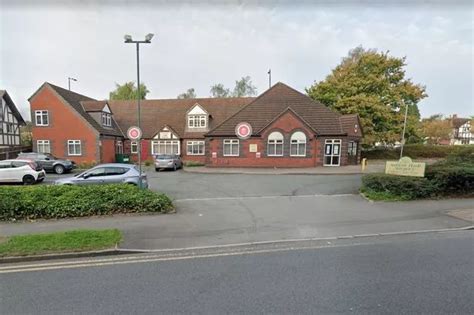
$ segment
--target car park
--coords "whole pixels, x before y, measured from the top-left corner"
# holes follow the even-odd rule
[[[135,185],[139,185],[140,178],[137,166],[131,164],[113,163],[105,164],[98,165],[90,169],[71,177],[58,179],[54,183],[57,185],[86,185],[109,184],[123,183]],[[141,179],[143,188],[148,188],[148,183],[146,174],[142,172]]]
[[[15,160],[6,160],[0,161],[0,183],[22,183],[26,185],[34,184],[38,182],[42,182],[45,178],[45,172],[40,164],[36,163],[35,161],[24,159],[17,159]]]
[[[57,174],[61,174],[69,172],[75,167],[75,162],[65,159],[61,159],[57,158],[50,154],[44,153],[26,152],[28,153],[20,153],[18,158],[22,159],[26,159],[33,160],[38,163],[43,167],[46,172],[53,172]]]
[[[181,159],[180,156],[176,155],[156,155],[154,164],[155,166],[155,170],[158,171],[161,169],[172,169],[175,171],[180,168],[182,168],[183,164]]]

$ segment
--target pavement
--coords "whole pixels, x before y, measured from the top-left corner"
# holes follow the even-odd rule
[[[87,259],[0,266],[0,309],[3,314],[210,314],[232,314],[236,313],[255,314],[271,313],[282,314],[471,314],[474,307],[474,249],[474,231],[431,233],[312,242],[300,242],[282,246],[271,245],[210,250],[145,254],[123,257]]]
[[[163,215],[119,215],[115,216],[0,224],[0,234],[5,235],[57,231],[80,228],[119,228],[124,234],[124,240],[119,247],[127,249],[161,249],[199,247],[243,243],[359,235],[468,227],[472,223],[445,213],[451,210],[462,210],[473,211],[474,199],[458,199],[400,202],[369,202],[357,194],[361,179],[361,175],[340,175],[336,176],[320,175],[259,175],[237,174],[194,174],[179,172],[148,172],[150,185],[153,190],[162,191],[173,197],[178,213]]]

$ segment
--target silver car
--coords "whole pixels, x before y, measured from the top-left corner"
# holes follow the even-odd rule
[[[105,164],[98,165],[86,171],[71,177],[59,179],[55,181],[55,185],[79,185],[102,184],[124,183],[138,185],[139,183],[139,171],[137,166],[129,164],[113,163]],[[146,174],[142,172],[142,187],[148,188],[148,183]]]
[[[176,155],[157,155],[156,157],[155,155],[155,160],[154,164],[155,166],[155,170],[158,171],[161,169],[172,169],[175,171],[183,166],[180,156]]]

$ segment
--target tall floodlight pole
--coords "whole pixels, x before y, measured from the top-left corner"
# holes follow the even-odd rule
[[[269,88],[271,88],[271,70],[270,68],[268,72],[269,78]]]
[[[154,34],[150,33],[145,36],[145,40],[138,41],[134,41],[130,35],[125,35],[124,38],[125,43],[131,43],[136,44],[136,50],[137,72],[137,125],[140,130],[141,128],[141,109],[140,102],[141,98],[140,87],[140,82],[139,59],[139,44],[147,44],[151,43],[151,39],[153,38]],[[142,173],[141,156],[142,152],[141,141],[141,136],[138,140],[138,150],[139,176],[139,187],[142,188]]]
[[[77,82],[77,79],[70,77],[68,77],[68,89],[70,92],[71,88],[71,81],[73,81]]]
[[[400,159],[402,158],[403,154],[403,150],[405,142],[405,135],[407,119],[408,109],[408,104],[407,106],[403,100],[402,99],[402,104],[406,105],[405,106],[405,113],[403,129],[401,145],[400,155]]]

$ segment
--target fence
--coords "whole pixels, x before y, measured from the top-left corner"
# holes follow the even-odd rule
[[[19,153],[24,152],[30,152],[32,151],[32,147],[31,145],[29,146],[18,146],[10,147],[0,148],[0,160],[11,159],[13,159],[17,157]]]

